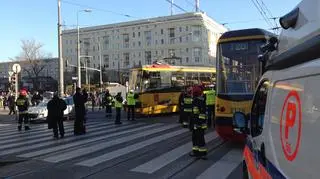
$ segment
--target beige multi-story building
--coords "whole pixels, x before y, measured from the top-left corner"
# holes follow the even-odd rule
[[[150,64],[155,61],[174,56],[178,58],[174,61],[176,65],[211,66],[215,66],[216,46],[217,41],[221,34],[227,30],[223,25],[219,24],[205,14],[197,12],[198,13],[188,13],[140,20],[99,26],[88,27],[80,29],[80,48],[81,56],[86,56],[80,60],[84,65],[84,59],[87,59],[87,65],[92,68],[99,68],[100,64],[100,58],[101,56],[103,70],[109,72],[129,69],[141,65]],[[77,65],[77,29],[63,30],[63,57],[70,64]],[[114,80],[111,72],[108,80]],[[70,71],[75,70],[71,68],[66,68]]]

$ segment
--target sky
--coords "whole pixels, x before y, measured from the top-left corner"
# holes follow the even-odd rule
[[[0,44],[0,61],[5,61],[18,55],[21,51],[21,40],[29,40],[33,39],[44,45],[42,50],[56,57],[58,53],[57,46],[57,0],[1,0],[0,13],[1,16],[0,21],[1,26],[0,31],[0,35],[1,39]],[[92,13],[79,13],[79,25],[83,27],[86,26],[100,25],[154,17],[170,15],[170,4],[165,0],[61,0],[62,22],[65,26],[63,27],[68,29],[75,28],[76,22],[77,11],[88,8],[92,9]],[[232,30],[256,27],[267,29],[271,28],[263,19],[261,15],[252,2],[254,0],[200,0],[200,9],[217,22],[223,24],[228,28]],[[268,7],[273,17],[281,17],[293,9],[301,0],[263,0],[264,4]],[[189,12],[194,11],[193,0],[175,0],[173,2]],[[174,7],[174,13],[177,14],[184,12]]]

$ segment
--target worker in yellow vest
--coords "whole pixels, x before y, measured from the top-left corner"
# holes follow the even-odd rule
[[[115,99],[116,116],[115,124],[122,124],[120,120],[121,118],[121,110],[123,106],[122,101],[123,103],[123,99],[121,95],[121,92],[118,92],[114,99]]]
[[[209,89],[208,88],[205,92],[204,90],[205,99],[207,110],[207,124],[209,128],[212,127],[212,121],[213,121],[215,114],[215,99],[216,95],[215,86],[213,88]],[[216,125],[214,124],[213,124],[214,127]]]
[[[135,107],[136,103],[135,96],[133,90],[130,90],[128,94],[127,95],[127,119],[130,120],[130,116],[131,116],[131,120],[134,121],[135,119]]]

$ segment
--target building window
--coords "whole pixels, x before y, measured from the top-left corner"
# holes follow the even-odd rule
[[[164,39],[161,39],[161,44],[164,44]]]
[[[130,65],[129,57],[129,53],[125,53],[123,54],[124,58],[124,66],[126,67]]]
[[[191,39],[195,42],[196,42],[200,41],[201,33],[201,26],[197,25],[198,26],[192,26],[192,35],[193,39]]]
[[[105,67],[108,68],[109,66],[109,55],[103,55],[104,63]]]
[[[135,37],[135,33],[134,31],[132,36],[133,36],[134,39]]]
[[[187,25],[186,27],[186,31],[189,31],[189,27]]]
[[[138,32],[138,36],[139,38],[141,34],[139,33],[141,32]]]
[[[158,44],[158,40],[155,40],[155,44],[157,45]]]
[[[141,41],[138,41],[138,46],[141,47]]]
[[[170,38],[174,38],[175,36],[175,29],[173,28],[169,28],[169,36]]]
[[[133,47],[135,47],[135,42],[133,42]]]
[[[186,52],[188,53],[189,52],[189,48],[186,48]]]
[[[198,63],[201,62],[201,48],[195,47],[197,48],[193,48],[193,53],[194,61]]]
[[[109,36],[104,36],[103,39],[103,49],[108,49],[109,47],[109,39],[110,41]]]
[[[144,32],[146,43],[146,45],[149,46],[151,45],[151,31],[146,31]]]
[[[161,34],[162,36],[164,32],[162,28],[161,30]]]
[[[66,40],[65,43],[68,44],[68,40]]]
[[[189,37],[187,35],[186,37],[186,42],[190,41],[189,40]]]
[[[189,57],[186,57],[186,63],[189,63]]]
[[[179,37],[179,40],[181,44],[182,42],[182,37]]]
[[[151,51],[146,51],[145,54],[145,63],[147,64],[151,64]]]
[[[139,57],[141,57],[141,52],[139,52]]]
[[[95,52],[95,49],[96,51],[94,44],[93,46],[93,50],[92,48],[93,52]]]
[[[113,60],[113,67],[115,67],[115,62]]]
[[[123,47],[125,48],[129,48],[129,34],[123,34]]]
[[[174,49],[170,49],[169,48],[168,53],[170,57],[174,57],[175,55],[175,50]]]
[[[174,38],[170,38],[170,44],[174,44],[175,40]]]
[[[158,51],[155,51],[156,56],[158,56]]]
[[[182,32],[182,27],[179,27],[179,32]]]

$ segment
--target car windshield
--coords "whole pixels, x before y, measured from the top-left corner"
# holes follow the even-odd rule
[[[37,107],[46,107],[48,103],[47,101],[43,102],[42,102],[37,105]]]

